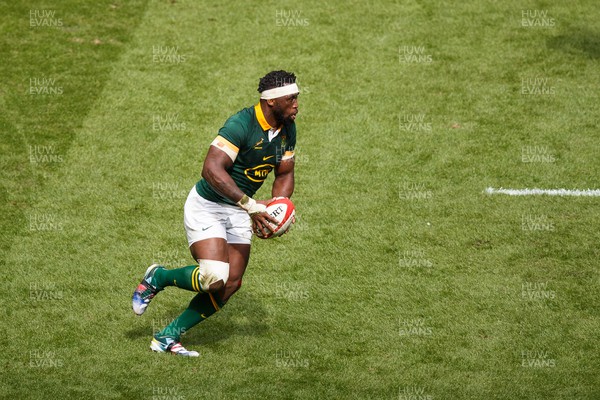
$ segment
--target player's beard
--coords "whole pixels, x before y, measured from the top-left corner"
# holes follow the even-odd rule
[[[272,114],[276,121],[278,126],[282,125],[283,124],[285,120],[283,111],[279,109],[275,109],[275,107],[272,112]]]

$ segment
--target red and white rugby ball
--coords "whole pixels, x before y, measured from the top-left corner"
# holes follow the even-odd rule
[[[273,228],[273,232],[268,234],[265,236],[259,231],[256,233],[259,238],[264,239],[276,237],[280,236],[287,232],[291,225],[295,215],[295,209],[294,205],[289,198],[283,197],[278,197],[267,205],[266,212],[278,221],[277,226],[270,224]]]

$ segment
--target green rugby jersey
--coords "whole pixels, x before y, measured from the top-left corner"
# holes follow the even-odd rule
[[[232,151],[237,154],[232,167],[227,171],[240,189],[251,198],[261,186],[269,174],[281,160],[293,156],[296,143],[296,128],[294,122],[285,122],[277,136],[269,140],[269,132],[272,128],[266,120],[259,104],[243,109],[229,118],[220,130],[214,143],[219,147],[227,147],[228,155]],[[210,201],[235,205],[235,203],[218,193],[204,178],[196,183],[196,189],[199,195]]]

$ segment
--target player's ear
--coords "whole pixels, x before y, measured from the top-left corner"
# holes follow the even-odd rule
[[[267,103],[270,107],[273,107],[275,104],[275,99],[269,99],[268,98]]]

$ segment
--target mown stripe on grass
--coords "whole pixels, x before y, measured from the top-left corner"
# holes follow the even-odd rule
[[[100,94],[111,73],[112,64],[119,58],[143,16],[147,0],[132,1],[118,6],[109,1],[88,3],[71,0],[52,6],[37,6],[14,2],[3,3],[0,8],[3,18],[0,30],[0,74],[3,78],[0,87],[2,115],[0,122],[2,137],[2,154],[0,178],[0,195],[2,199],[2,215],[0,219],[1,245],[0,267],[5,264],[5,257],[16,238],[28,229],[28,211],[35,202],[35,197],[44,191],[48,175],[63,167],[63,162],[78,129]]]

